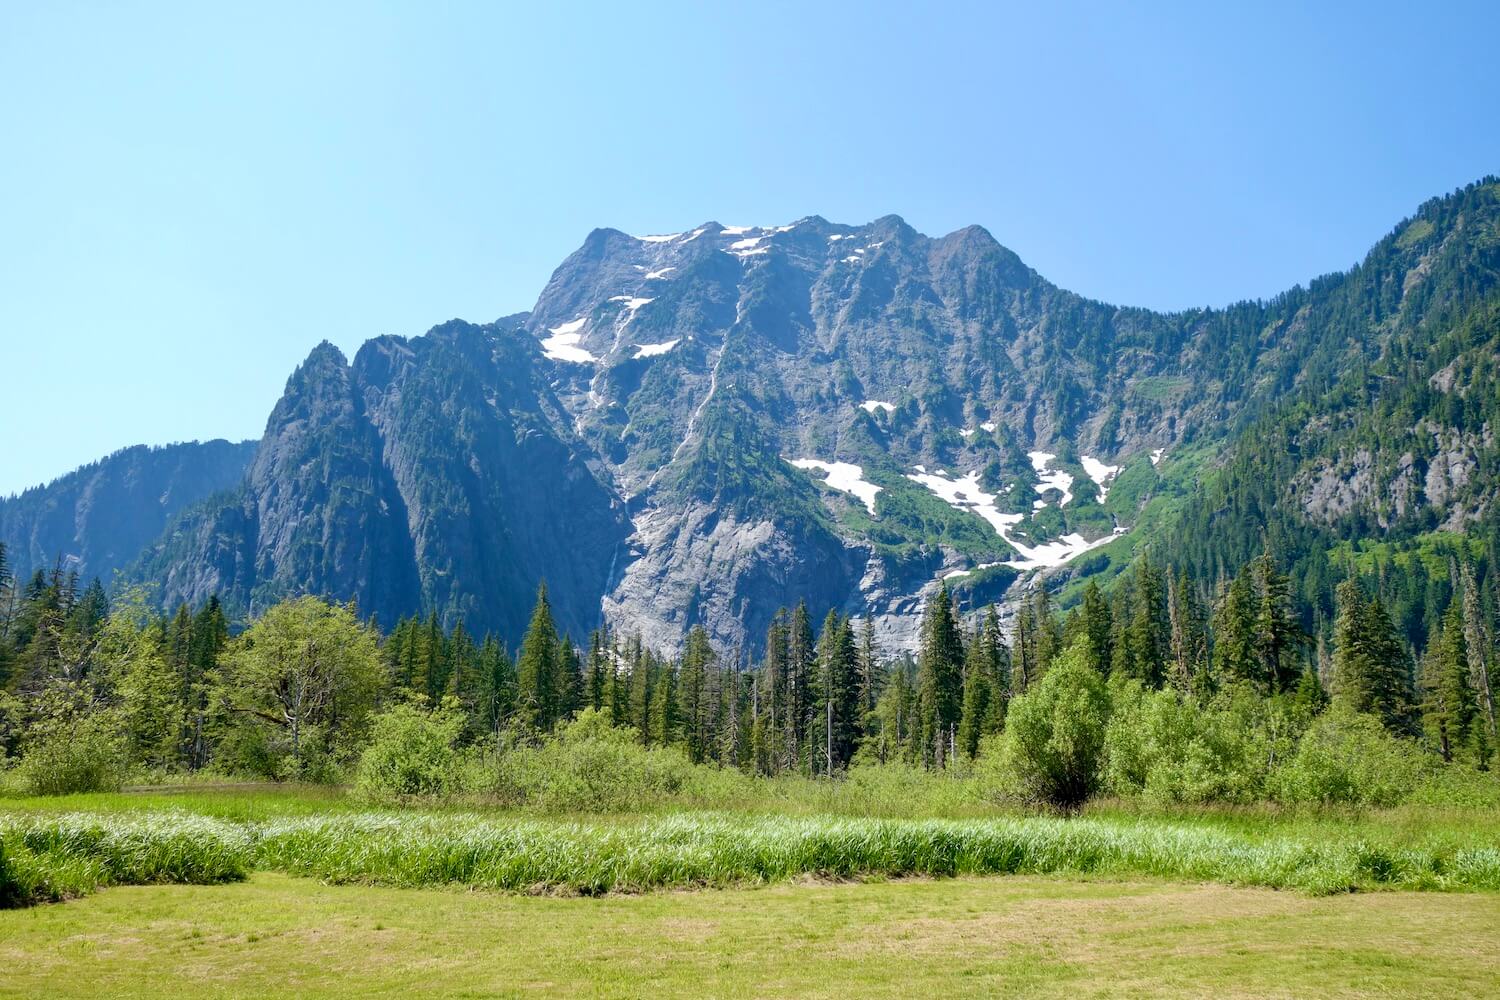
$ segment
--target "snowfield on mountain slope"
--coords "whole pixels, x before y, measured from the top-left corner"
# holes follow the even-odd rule
[[[1108,484],[1120,470],[1121,466],[1110,466],[1099,460],[1086,455],[1080,455],[1080,463],[1092,480],[1099,488],[1099,502],[1103,503],[1107,497],[1108,489]]]
[[[587,321],[587,317],[583,317],[549,329],[551,336],[542,340],[541,345],[545,356],[553,360],[571,363],[587,364],[596,362],[597,358],[579,345],[582,337],[582,330]]]
[[[634,359],[648,358],[667,354],[681,342],[679,338],[660,343],[637,344]]]
[[[827,462],[811,459],[789,460],[794,467],[808,471],[822,471],[825,475],[824,482],[832,488],[855,496],[863,502],[872,516],[876,513],[875,497],[883,488],[865,480],[862,467],[851,463]]]
[[[1090,541],[1075,532],[1035,546],[1029,546],[1011,536],[1011,530],[1025,518],[1022,514],[1001,512],[996,505],[997,495],[985,493],[979,486],[980,473],[975,471],[960,479],[953,479],[942,473],[930,474],[919,467],[917,474],[908,474],[907,478],[924,486],[956,509],[977,514],[991,524],[1002,538],[1018,552],[1020,558],[999,563],[984,564],[973,570],[960,570],[946,574],[945,579],[957,578],[998,565],[1024,570],[1058,567],[1093,548],[1105,544],[1125,531],[1119,528],[1112,534]],[[1055,456],[1033,451],[1033,464],[1044,466]],[[1072,496],[1064,487],[1065,502]],[[1072,477],[1068,476],[1067,485],[1071,487]]]

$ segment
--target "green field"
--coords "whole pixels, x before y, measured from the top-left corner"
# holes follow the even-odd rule
[[[1417,807],[1356,812],[1259,807],[1162,810],[1104,801],[1071,818],[883,799],[889,815],[862,814],[810,783],[782,801],[714,811],[673,809],[641,814],[551,815],[464,804],[379,811],[338,789],[290,786],[206,787],[0,800],[0,880],[31,884],[33,900],[68,899],[0,912],[0,995],[357,995],[423,991],[449,995],[759,996],[1054,995],[1091,996],[1479,996],[1491,991],[1500,973],[1500,822],[1493,808]]]
[[[785,884],[762,888],[580,898],[527,897],[492,893],[327,885],[277,874],[258,874],[237,885],[121,887],[69,904],[0,913],[0,994],[23,996],[351,996],[423,993],[450,996],[1006,996],[1377,996],[1472,997],[1491,993],[1500,974],[1500,894],[1374,893],[1313,898],[1294,893],[1158,882],[977,878],[857,884]]]

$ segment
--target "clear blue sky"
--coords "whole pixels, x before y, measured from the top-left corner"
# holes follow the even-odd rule
[[[853,224],[894,212],[933,235],[978,222],[1055,283],[1104,300],[1172,309],[1264,295],[1350,263],[1420,201],[1500,169],[1500,4],[1249,4],[1229,14],[1199,3],[1136,9],[1138,5],[797,3],[560,4],[243,4],[27,4],[0,0],[0,383],[0,495],[42,481],[126,444],[257,435],[290,370],[325,337],[350,352],[371,335],[418,333],[453,316],[482,321],[530,307],[551,269],[597,225],[641,233],[678,231],[703,221],[775,225],[812,213]]]

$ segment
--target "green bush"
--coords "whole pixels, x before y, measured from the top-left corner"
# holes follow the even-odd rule
[[[1407,799],[1417,787],[1424,769],[1421,754],[1415,745],[1391,735],[1376,717],[1336,708],[1317,719],[1302,737],[1291,760],[1273,778],[1277,797],[1286,802],[1383,806],[1395,805]]]
[[[1232,698],[1205,708],[1171,690],[1147,692],[1135,681],[1110,683],[1112,713],[1105,739],[1107,758],[1105,785],[1114,795],[1139,796],[1157,803],[1251,802],[1263,797],[1269,752],[1265,736],[1271,728],[1249,708],[1260,708]]]
[[[67,722],[49,726],[31,739],[16,771],[22,786],[31,795],[57,795],[116,790],[123,784],[125,755],[114,717],[109,712],[75,717]]]
[[[464,719],[455,701],[450,699],[431,713],[411,704],[400,704],[374,717],[370,742],[359,759],[355,781],[356,792],[367,798],[404,800],[409,798],[446,796],[457,789],[460,772],[456,745],[464,727]]]
[[[537,746],[520,745],[502,749],[498,759],[492,791],[505,802],[555,812],[610,812],[639,810],[667,802],[680,793],[689,782],[695,768],[679,748],[642,747],[633,728],[611,726],[606,715],[589,708]]]
[[[1088,664],[1084,650],[1076,644],[1060,656],[1033,690],[1011,701],[999,748],[1000,788],[1013,791],[1025,799],[1062,808],[1077,807],[1099,788],[1105,756],[1105,734],[1110,712],[1109,698],[1102,677]]]

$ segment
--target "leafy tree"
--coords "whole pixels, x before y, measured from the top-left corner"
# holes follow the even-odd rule
[[[1105,755],[1105,734],[1111,707],[1104,683],[1078,644],[1066,650],[1033,690],[1013,698],[1008,711],[1002,754],[1021,792],[1029,799],[1062,808],[1076,808],[1099,788]]]
[[[328,604],[311,596],[274,605],[238,639],[224,660],[220,696],[224,709],[239,725],[253,727],[255,741],[279,776],[316,777],[320,765],[345,759],[363,735],[366,721],[385,683],[375,632],[357,619],[351,607]]]

